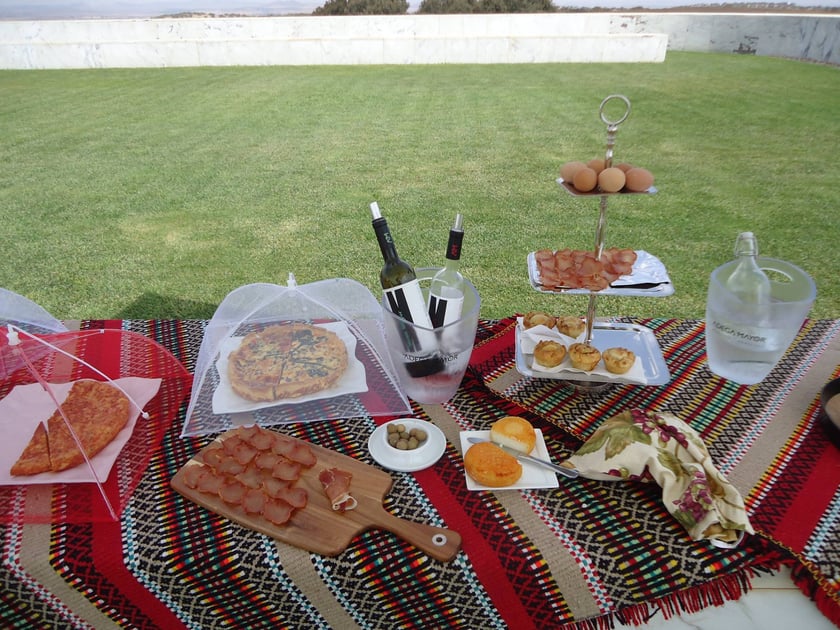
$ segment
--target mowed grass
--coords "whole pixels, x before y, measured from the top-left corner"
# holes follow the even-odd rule
[[[664,261],[677,291],[669,298],[602,298],[598,314],[702,318],[709,271],[731,257],[735,236],[746,229],[757,233],[762,253],[791,261],[811,272],[819,289],[812,317],[840,317],[840,233],[837,144],[840,133],[840,68],[766,57],[671,52],[663,64],[579,64],[200,68],[0,72],[0,206],[3,215],[0,285],[28,297],[59,318],[206,318],[232,288],[254,282],[284,283],[292,271],[300,284],[333,277],[350,277],[378,292],[379,253],[370,224],[369,203],[376,199],[388,219],[402,256],[419,267],[441,264],[449,226],[456,211],[466,218],[462,269],[482,293],[482,316],[493,318],[536,309],[583,315],[586,297],[542,295],[529,287],[525,255],[538,248],[591,248],[598,215],[598,199],[571,197],[554,183],[563,162],[603,156],[606,132],[597,110],[603,97],[619,92],[632,100],[632,114],[618,131],[615,158],[648,167],[656,176],[657,195],[613,198],[609,203],[607,245],[646,250]]]

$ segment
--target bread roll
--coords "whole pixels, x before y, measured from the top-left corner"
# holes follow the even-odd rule
[[[633,367],[636,357],[635,353],[628,349],[618,348],[610,348],[604,351],[603,356],[604,363],[607,370],[612,373],[619,374],[623,374],[627,372]]]
[[[574,343],[569,348],[569,354],[572,365],[574,368],[586,371],[593,371],[598,364],[601,358],[601,352],[594,347],[588,344],[580,343]]]
[[[548,368],[552,368],[561,364],[565,358],[566,354],[566,349],[564,345],[556,341],[550,340],[540,340],[534,349],[534,358],[537,364]]]
[[[493,442],[506,446],[524,454],[528,454],[534,449],[536,442],[536,433],[533,427],[528,421],[523,418],[515,416],[507,416],[497,421],[491,425],[490,438]]]
[[[556,318],[555,324],[559,332],[572,338],[577,338],[585,329],[585,322],[579,317],[568,316]]]
[[[555,327],[555,317],[547,313],[540,311],[530,311],[523,318],[523,326],[527,329],[539,325],[543,325],[549,328]]]
[[[511,455],[505,452],[498,446],[490,442],[482,442],[471,446],[464,455],[464,463],[467,474],[477,482],[487,487],[502,487],[511,485],[518,481],[522,474],[522,465]]]

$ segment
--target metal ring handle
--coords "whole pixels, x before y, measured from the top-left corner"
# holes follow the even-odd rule
[[[630,115],[631,105],[629,99],[623,95],[617,94],[611,95],[604,98],[599,107],[599,115],[601,120],[608,126],[615,126],[623,122]],[[613,100],[619,100],[623,101],[626,107],[622,116],[617,120],[613,121],[608,119],[605,112],[606,105]]]

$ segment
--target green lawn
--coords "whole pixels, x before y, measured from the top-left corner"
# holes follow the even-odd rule
[[[292,271],[300,284],[336,276],[354,278],[376,291],[380,256],[370,224],[369,203],[377,199],[390,224],[402,256],[419,267],[441,263],[453,214],[465,214],[463,271],[481,291],[483,317],[497,317],[539,308],[566,314],[584,314],[585,297],[540,295],[529,287],[525,258],[533,249],[593,245],[598,200],[575,198],[561,191],[554,181],[563,162],[603,156],[605,131],[596,110],[605,95],[622,92],[633,102],[632,114],[619,130],[615,158],[648,167],[657,176],[658,195],[616,198],[610,204],[607,245],[647,250],[664,261],[676,287],[669,298],[603,298],[600,315],[703,317],[708,272],[730,257],[737,232],[754,230],[764,254],[787,259],[807,269],[817,281],[818,295],[812,317],[840,317],[840,197],[837,156],[840,121],[840,68],[766,57],[670,52],[664,64],[581,64],[211,68],[0,72],[0,202],[4,230],[0,285],[31,298],[60,318],[157,317],[209,317],[230,289],[252,282],[283,282]]]

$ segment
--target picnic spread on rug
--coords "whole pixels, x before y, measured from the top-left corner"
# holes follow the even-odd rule
[[[184,465],[212,442],[215,435],[181,437],[186,403],[166,422],[160,445],[151,451],[147,468],[116,521],[110,520],[96,490],[57,492],[56,497],[4,495],[3,624],[151,627],[211,627],[232,624],[254,627],[536,626],[577,622],[594,628],[612,618],[640,623],[659,608],[667,614],[697,610],[746,593],[752,577],[784,565],[791,566],[796,583],[836,622],[840,605],[836,482],[840,451],[827,440],[818,423],[820,387],[840,373],[840,320],[810,320],[771,377],[755,387],[738,386],[710,374],[704,362],[704,323],[700,320],[622,320],[649,329],[657,338],[672,376],[667,385],[645,386],[619,383],[596,395],[521,374],[516,369],[516,318],[480,322],[470,366],[456,395],[444,405],[412,405],[410,416],[437,426],[446,438],[444,453],[432,466],[415,472],[388,472],[394,483],[384,499],[385,509],[406,520],[458,533],[461,547],[450,561],[435,560],[397,534],[377,528],[360,530],[337,555],[320,555],[277,540],[196,505],[173,490],[170,481]],[[559,463],[581,448],[605,420],[635,410],[673,415],[691,426],[708,448],[716,467],[742,495],[753,533],[734,548],[717,547],[704,538],[696,540],[669,511],[657,482],[558,478],[557,488],[469,491],[458,440],[460,432],[484,429],[508,414],[524,417],[541,431],[549,458]],[[380,469],[367,447],[368,436],[394,418],[364,415],[335,421],[289,423],[274,430]],[[102,329],[142,336],[162,346],[192,372],[207,321],[82,321],[81,331]],[[43,510],[45,500],[56,522],[26,522],[25,511]],[[92,509],[100,516],[78,522],[64,517],[75,510],[86,514]]]
[[[629,100],[617,94],[603,100],[598,114],[607,127],[607,152],[599,164],[566,163],[557,182],[571,196],[601,200],[594,250],[542,249],[527,254],[528,281],[540,293],[589,296],[585,318],[531,311],[493,320],[479,318],[481,296],[457,269],[464,227],[459,213],[450,231],[445,267],[414,270],[398,256],[389,227],[375,201],[370,207],[383,259],[381,301],[355,279],[333,278],[299,286],[292,273],[286,286],[263,283],[238,287],[222,301],[211,320],[59,320],[25,298],[0,287],[0,532],[2,539],[3,627],[256,628],[613,627],[615,621],[642,624],[653,615],[696,611],[743,596],[754,577],[788,566],[795,582],[828,618],[840,626],[840,452],[823,420],[833,412],[822,395],[840,383],[840,320],[806,319],[816,292],[810,276],[792,264],[758,257],[753,234],[743,232],[744,252],[712,273],[706,320],[596,316],[597,296],[669,297],[675,290],[661,260],[642,250],[605,248],[606,209],[611,196],[656,194],[652,172],[625,163],[612,167],[616,129],[630,112]],[[758,263],[786,275],[787,282],[766,278]]]

